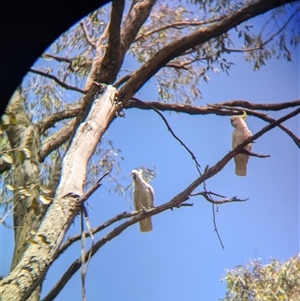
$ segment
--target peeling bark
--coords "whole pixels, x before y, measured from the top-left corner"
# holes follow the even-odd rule
[[[28,246],[28,240],[32,232],[35,232],[39,226],[45,210],[45,206],[38,201],[39,189],[39,170],[38,163],[39,141],[40,137],[38,127],[32,124],[23,109],[21,96],[18,89],[13,96],[9,105],[6,111],[12,111],[16,115],[17,121],[17,125],[10,125],[6,132],[8,136],[12,149],[14,149],[14,168],[12,171],[12,186],[17,189],[14,191],[13,202],[14,207],[13,216],[15,244],[11,268],[11,272],[20,261],[24,253]],[[28,300],[33,301],[39,300],[40,291],[40,287],[37,287]],[[28,196],[20,193],[21,187],[28,190],[32,195]],[[30,156],[26,157],[23,152],[23,148],[30,150]]]
[[[70,147],[63,161],[63,166],[61,180],[53,202],[48,209],[41,225],[36,234],[32,236],[31,241],[21,260],[14,270],[5,278],[1,281],[2,291],[2,301],[19,300],[26,300],[38,284],[41,283],[63,239],[65,234],[81,207],[81,203],[80,198],[83,194],[83,187],[86,175],[86,169],[87,163],[97,144],[100,139],[119,108],[115,100],[116,89],[108,85],[106,92],[99,98],[95,101],[85,121],[81,123],[77,130]]]

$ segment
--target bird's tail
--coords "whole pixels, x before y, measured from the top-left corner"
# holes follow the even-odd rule
[[[235,157],[235,174],[239,176],[246,176],[247,172],[247,164],[249,156],[244,154],[237,154]]]
[[[236,175],[241,176],[246,176],[247,172],[246,166],[244,166],[240,167],[236,165],[235,171]]]
[[[152,231],[153,227],[152,229],[152,225],[151,216],[150,218],[146,218],[142,220],[139,223],[141,233],[142,232],[147,232]]]

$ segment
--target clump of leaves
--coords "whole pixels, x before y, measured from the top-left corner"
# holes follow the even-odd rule
[[[246,266],[238,266],[232,270],[228,270],[226,276],[221,280],[227,282],[227,291],[226,296],[222,301],[242,301],[246,300],[265,301],[273,301],[277,300],[284,301],[295,301],[300,300],[300,253],[296,256],[291,258],[285,262],[280,263],[278,260],[272,259],[269,264],[263,265],[261,261],[259,260],[250,261]]]

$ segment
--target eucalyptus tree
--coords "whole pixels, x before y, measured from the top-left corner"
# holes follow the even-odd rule
[[[216,174],[247,144],[278,125],[299,146],[299,138],[281,123],[299,113],[299,101],[277,104],[255,104],[244,101],[235,101],[195,107],[194,102],[201,97],[200,82],[208,80],[208,73],[222,71],[229,74],[233,62],[228,59],[231,53],[240,52],[257,70],[273,57],[291,60],[291,47],[297,47],[299,36],[298,2],[289,0],[225,1],[168,2],[151,0],[126,2],[122,0],[116,0],[109,6],[95,10],[57,39],[32,68],[14,95],[2,119],[1,162],[0,168],[3,180],[2,193],[5,210],[1,223],[5,226],[5,217],[13,211],[15,246],[10,274],[1,281],[1,300],[38,300],[41,284],[51,264],[72,244],[71,240],[62,245],[65,234],[79,212],[86,216],[85,201],[98,188],[103,177],[108,176],[111,182],[113,192],[124,193],[124,187],[109,174],[112,168],[118,172],[121,164],[116,155],[113,142],[105,139],[104,135],[111,123],[118,118],[122,118],[127,109],[153,110],[162,117],[171,133],[185,148],[194,160],[199,176],[180,193],[163,205],[146,210],[123,214],[112,219],[109,224],[122,219],[127,219],[102,239],[96,242],[73,266],[72,270],[53,290],[44,300],[52,300],[72,275],[77,270],[109,240],[113,239],[129,226],[145,218],[183,204],[197,187]],[[171,111],[197,115],[209,114],[224,115],[240,114],[242,110],[270,124],[225,156],[213,166],[202,170],[191,150],[176,136],[160,112]],[[134,95],[152,78],[157,86],[157,102],[145,102]],[[297,107],[277,121],[263,113],[264,110],[280,110]],[[252,29],[251,20],[268,12],[268,18],[258,31]],[[203,197],[209,202],[219,204],[204,186]],[[128,58],[135,61],[135,70],[127,70],[123,68]],[[151,178],[154,171],[146,170],[145,175]],[[98,158],[99,164],[92,164],[94,156]],[[238,199],[228,199],[222,202],[240,201]],[[99,231],[104,227],[100,226],[92,232]]]

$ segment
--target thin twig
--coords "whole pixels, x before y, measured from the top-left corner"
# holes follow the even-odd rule
[[[246,199],[239,199],[236,197],[231,198],[229,199],[212,192],[203,191],[201,192],[190,194],[190,196],[197,196],[201,195],[202,196],[209,202],[216,205],[219,205],[227,203],[238,202],[244,202],[248,200],[248,198]],[[210,195],[214,195],[222,197],[222,199],[218,200],[216,200],[212,199]]]
[[[42,76],[47,77],[53,80],[61,86],[66,89],[71,90],[84,94],[87,92],[85,91],[84,91],[76,87],[75,87],[68,85],[61,81],[56,77],[50,74],[46,73],[42,71],[31,68],[28,70],[33,73],[38,74]]]
[[[85,26],[83,20],[82,22],[81,20],[80,25],[83,31],[86,41],[94,48],[96,48],[96,44],[93,41],[89,35],[87,28]]]
[[[201,169],[201,167],[192,151],[188,148],[184,142],[176,135],[168,123],[166,119],[161,112],[156,109],[156,108],[151,106],[135,97],[132,97],[133,100],[139,102],[143,103],[144,105],[148,106],[153,110],[161,117],[165,124],[167,128],[175,139],[186,149],[191,156],[196,165],[196,167],[200,175],[201,175],[200,167]]]
[[[65,62],[70,64],[72,63],[72,59],[71,59],[64,57],[58,56],[51,54],[47,53],[43,53],[45,54],[42,54],[42,58],[46,59],[49,58],[54,59],[59,62]]]
[[[1,219],[0,222],[0,224],[4,224],[6,222],[4,222],[5,220],[8,216],[14,209],[17,205],[18,205],[19,201],[15,203],[4,215]]]
[[[86,226],[88,230],[89,235],[91,239],[91,249],[94,245],[94,237],[91,229],[91,225],[90,224],[87,210],[84,204],[82,204],[82,209],[85,221]],[[86,265],[86,270],[85,275],[86,273],[90,262],[91,256],[91,252],[88,257],[88,259]]]
[[[251,152],[247,151],[249,150],[243,149],[239,152],[242,153],[247,154],[247,155],[260,158],[266,158],[271,156],[269,155],[259,154]]]
[[[81,222],[80,224],[81,230],[81,250],[80,254],[81,264],[81,285],[82,301],[85,301],[85,277],[86,273],[85,266],[85,251],[84,247],[85,243],[84,223],[83,218],[83,213],[82,211],[80,215],[82,217],[80,218]]]
[[[277,32],[270,36],[270,38],[263,43],[263,46],[270,42],[272,40],[273,40],[274,37],[281,33],[292,19],[299,11],[299,8],[295,10],[295,11],[289,18],[285,23]]]
[[[191,203],[184,203],[179,205],[178,205],[171,208],[171,210],[174,208],[187,207],[191,207],[195,204]]]
[[[221,246],[224,251],[225,247],[224,246],[218,230],[217,228],[215,214],[215,205],[216,204],[212,203],[212,211],[213,217],[214,231],[215,231]]]
[[[135,42],[136,42],[156,33],[164,30],[172,28],[181,30],[186,27],[191,26],[201,26],[213,23],[221,20],[221,18],[215,18],[217,19],[206,21],[193,21],[177,22],[170,24],[164,26],[154,30],[152,30],[138,36],[134,41]]]
[[[111,171],[113,167],[110,167],[108,171],[107,171],[92,185],[85,194],[81,197],[80,202],[84,203],[101,185],[100,183]]]
[[[84,222],[85,222],[89,235],[91,238],[91,245],[90,249],[91,251],[94,245],[94,237],[91,231],[91,229],[88,217],[88,213],[84,204],[83,202],[82,206],[81,219],[81,232],[80,237],[81,235],[81,257],[80,255],[81,261],[81,282],[82,288],[81,286],[82,297],[82,301],[86,301],[85,290],[85,281],[86,275],[90,261],[91,257],[91,253],[90,251],[86,262],[85,251],[85,240],[86,234],[84,231]]]
[[[113,86],[117,88],[121,86],[123,84],[128,80],[130,79],[131,75],[132,74],[128,74],[126,75],[118,80],[118,82],[117,80]]]

